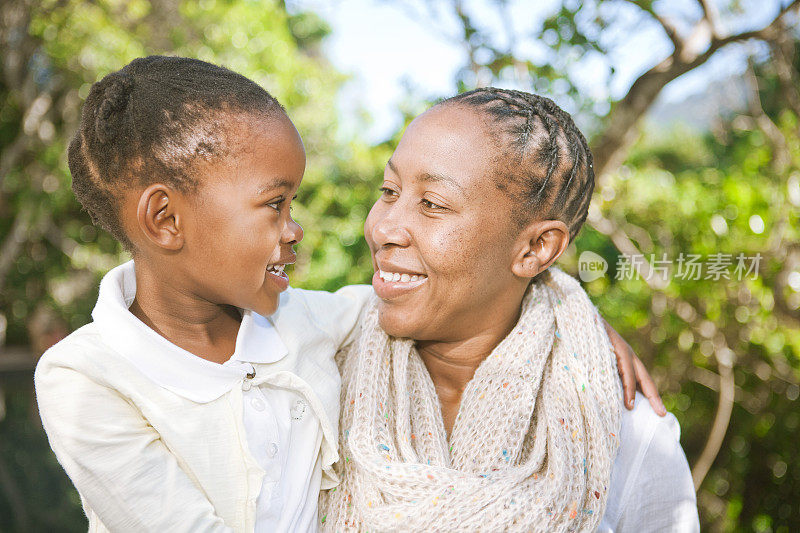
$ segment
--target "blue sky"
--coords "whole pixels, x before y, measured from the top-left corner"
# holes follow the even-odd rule
[[[340,96],[340,113],[343,129],[362,127],[357,117],[359,108],[365,110],[372,116],[372,123],[362,135],[371,142],[381,140],[396,130],[400,121],[398,106],[410,89],[414,97],[437,97],[455,94],[455,73],[464,63],[465,51],[458,42],[446,37],[456,26],[445,14],[435,20],[421,16],[420,0],[296,0],[288,3],[291,8],[314,11],[328,21],[333,30],[325,46],[325,52],[338,69],[353,76]],[[621,97],[637,76],[669,54],[672,45],[654,22],[651,26],[636,26],[613,57],[585,61],[572,74],[584,91],[596,98]],[[701,92],[710,82],[743,71],[746,45],[736,45],[720,52],[704,66],[672,83],[661,96],[666,101],[679,101],[694,93]],[[742,0],[746,16],[722,21],[729,31],[756,28],[771,19],[777,9],[778,0]],[[557,0],[513,1],[512,22],[518,32],[533,28],[561,2]],[[481,23],[500,32],[502,22],[488,0],[467,0],[467,5]],[[696,0],[676,0],[666,4],[676,19],[692,15],[697,6]],[[528,57],[535,58],[546,50],[543,44],[523,40],[520,51]],[[616,74],[610,83],[596,83],[607,72],[604,61],[614,64]]]

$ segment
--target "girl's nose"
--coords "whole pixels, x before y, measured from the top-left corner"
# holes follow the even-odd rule
[[[289,217],[289,220],[285,227],[280,240],[285,244],[295,245],[301,241],[304,235],[302,227],[293,219]]]

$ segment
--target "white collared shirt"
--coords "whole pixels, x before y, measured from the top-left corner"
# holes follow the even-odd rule
[[[136,291],[132,261],[109,272],[103,279],[92,321],[47,351],[37,366],[35,381],[41,416],[54,452],[79,491],[92,531],[314,531],[319,490],[337,483],[331,465],[336,459],[336,429],[338,421],[339,378],[333,356],[337,349],[353,339],[359,312],[372,291],[370,286],[348,287],[335,294],[291,289],[282,294],[278,311],[270,319],[244,311],[233,357],[221,366],[187,352],[151,330],[128,311]]]
[[[634,533],[657,532],[694,533],[699,531],[699,521],[695,494],[690,469],[680,444],[680,427],[676,418],[669,412],[664,418],[656,415],[646,398],[637,392],[633,411],[622,409],[620,433],[620,445],[612,469],[606,509],[597,529],[598,533]]]

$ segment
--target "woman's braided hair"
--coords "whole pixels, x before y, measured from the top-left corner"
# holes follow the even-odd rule
[[[497,133],[497,140],[507,148],[498,159],[497,186],[512,196],[518,203],[516,215],[521,226],[535,217],[542,220],[561,220],[568,226],[571,240],[576,236],[586,218],[594,184],[593,158],[586,140],[569,115],[548,98],[520,91],[487,87],[463,93],[443,101],[439,105],[467,105],[489,116],[494,123],[488,127]]]
[[[259,117],[284,112],[282,106],[265,90],[249,79],[225,68],[190,58],[158,56],[137,59],[93,84],[84,104],[80,126],[69,146],[68,159],[74,193],[95,223],[108,231],[130,251],[133,247],[121,224],[119,214],[119,196],[126,188],[144,186],[160,182],[184,192],[191,191],[198,184],[199,163],[217,161],[230,153],[234,145],[227,137],[231,115],[254,115]]]

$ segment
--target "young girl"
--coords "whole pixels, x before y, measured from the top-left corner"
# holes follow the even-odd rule
[[[137,60],[93,85],[85,104],[80,128],[69,148],[69,162],[75,194],[96,223],[108,230],[130,251],[134,259],[104,276],[92,321],[56,345],[42,357],[34,378],[43,423],[54,452],[79,491],[91,530],[136,531],[301,531],[315,529],[318,492],[336,483],[330,468],[336,459],[339,377],[332,355],[352,331],[368,287],[347,288],[336,295],[289,289],[284,267],[295,260],[293,248],[303,237],[302,229],[291,217],[289,208],[304,173],[305,157],[302,141],[280,104],[255,83],[231,71],[196,60],[172,57],[150,57]]]
[[[120,240],[134,260],[110,271],[102,281],[92,321],[49,350],[41,359],[34,377],[41,415],[54,452],[79,491],[92,531],[303,531],[316,529],[318,491],[334,486],[340,378],[332,355],[354,338],[359,313],[372,291],[368,286],[347,287],[334,294],[290,289],[283,268],[295,259],[293,248],[304,235],[288,209],[304,175],[305,151],[297,131],[277,101],[255,83],[224,68],[187,58],[149,57],[136,60],[94,84],[86,101],[80,128],[68,149],[74,192],[94,221]]]

